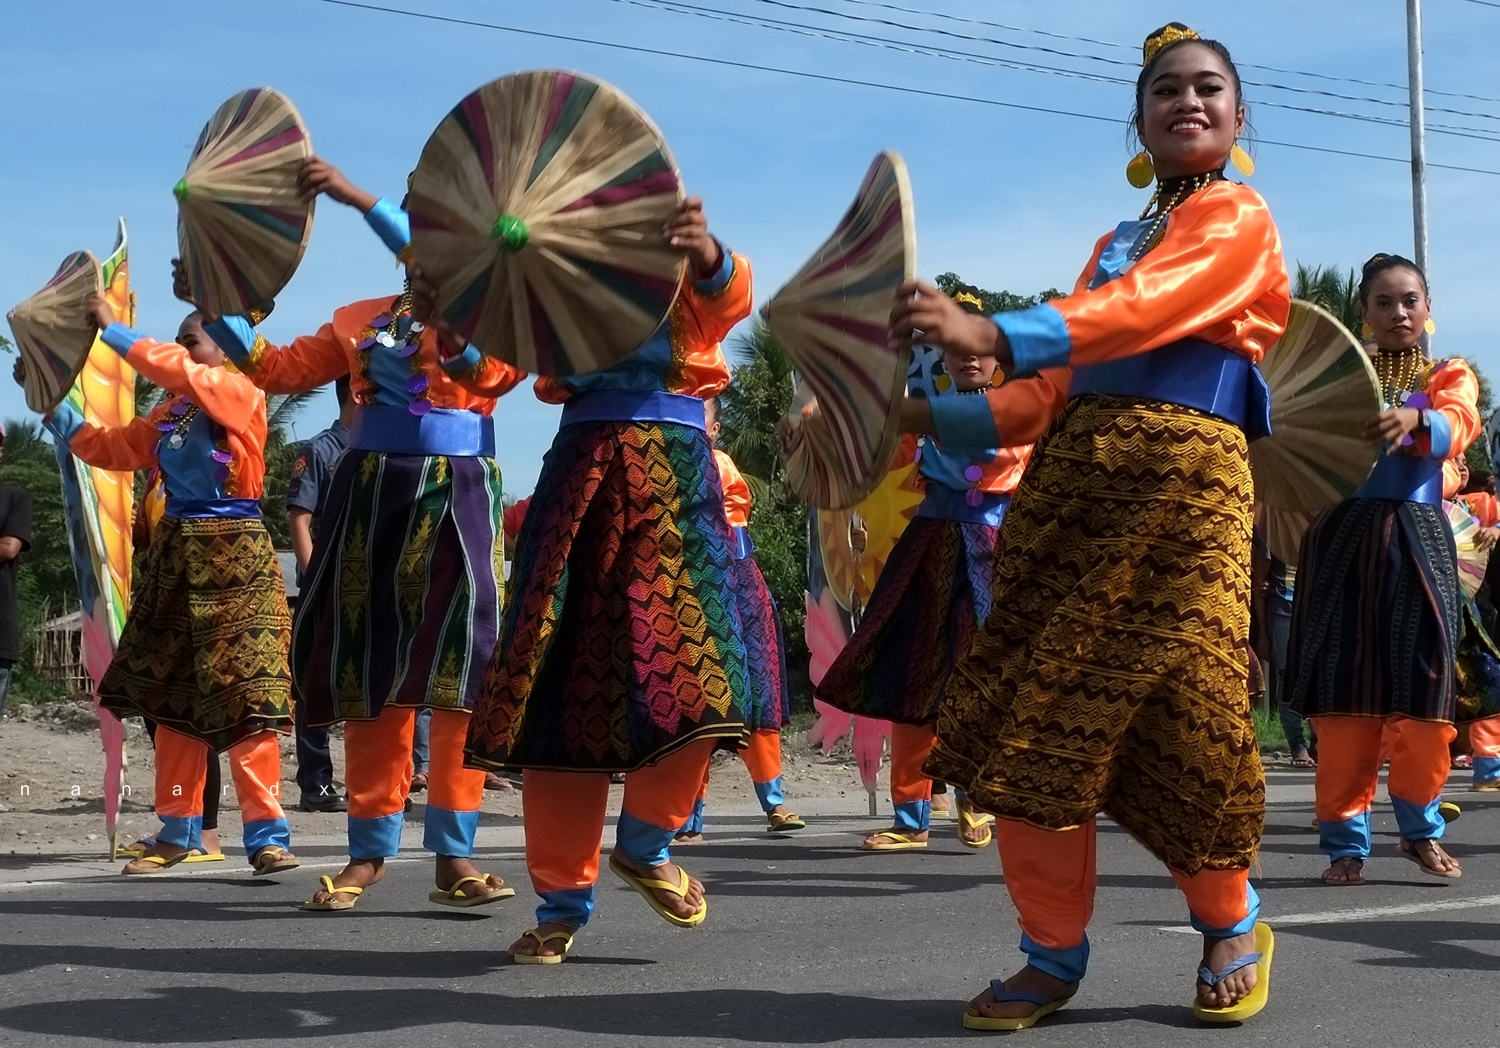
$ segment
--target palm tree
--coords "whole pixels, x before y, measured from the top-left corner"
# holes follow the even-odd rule
[[[1293,288],[1293,297],[1309,301],[1329,311],[1350,331],[1358,335],[1363,327],[1364,319],[1359,294],[1359,282],[1356,272],[1352,268],[1343,276],[1335,266],[1309,266],[1298,263]]]
[[[778,423],[790,408],[793,394],[793,369],[790,361],[765,323],[757,318],[748,332],[737,337],[731,348],[734,359],[733,381],[719,398],[721,433],[719,443],[741,469],[757,502],[789,500],[778,435]]]

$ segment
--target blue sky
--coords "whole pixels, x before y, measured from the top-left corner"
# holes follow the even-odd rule
[[[1404,0],[1259,0],[1252,4],[1003,0],[473,0],[371,0],[374,4],[561,35],[562,40],[408,17],[310,0],[8,1],[0,15],[5,60],[0,132],[7,154],[0,197],[0,304],[7,308],[36,290],[70,250],[109,251],[117,215],[129,222],[139,327],[165,338],[184,312],[170,296],[168,262],[175,252],[174,185],[203,123],[222,100],[245,86],[272,85],[295,100],[319,151],[372,191],[398,195],[427,135],[466,92],[505,72],[548,66],[574,68],[617,85],[646,109],[665,132],[690,192],[703,195],[716,233],[752,260],[763,302],[832,229],[874,153],[889,147],[905,155],[916,192],[921,272],[957,271],[974,284],[1026,294],[1071,284],[1098,235],[1146,203],[1124,180],[1129,87],[996,65],[990,59],[1133,79],[1134,68],[1074,55],[1133,62],[1143,34],[1174,18],[1227,42],[1255,85],[1246,88],[1259,138],[1348,151],[1348,156],[1261,145],[1253,184],[1271,203],[1291,261],[1355,265],[1376,251],[1411,252],[1410,168],[1374,158],[1407,156],[1406,128],[1298,112],[1271,103],[1404,119],[1404,90],[1350,82],[1406,84]],[[1498,377],[1491,242],[1500,224],[1500,176],[1437,169],[1430,178],[1432,285],[1439,352],[1466,355]],[[306,260],[264,330],[276,342],[314,329],[344,302],[399,290],[399,272],[355,212],[321,204]],[[1499,89],[1492,75],[1500,8],[1464,0],[1426,0],[1427,85],[1428,105],[1462,112],[1428,114],[1429,121],[1500,136]],[[558,416],[521,387],[499,405],[500,459],[509,490],[529,492]],[[1101,121],[758,71],[592,45],[586,39],[1104,117]],[[1432,133],[1430,162],[1500,171],[1500,143]],[[331,392],[299,419],[298,435],[311,435],[333,415]],[[0,382],[0,418],[26,413],[18,388]],[[740,24],[705,12],[799,24],[798,31]],[[1001,23],[1012,30],[943,18],[941,14]],[[936,47],[965,52],[964,58],[914,52]],[[865,44],[827,36],[853,33],[881,39]],[[917,30],[852,19],[886,18]]]

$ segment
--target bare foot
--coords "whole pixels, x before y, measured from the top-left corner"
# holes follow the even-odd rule
[[[149,857],[164,859],[171,862],[189,854],[190,849],[160,841],[156,841],[138,858],[126,864],[122,869],[122,873],[139,874],[152,873],[164,868],[162,864],[148,861]]]
[[[513,958],[519,956],[554,956],[566,953],[566,940],[554,939],[543,944],[530,934],[524,934],[509,947],[508,952]],[[564,932],[570,935],[575,934],[578,929],[574,926],[560,922],[550,921],[540,924],[535,930],[537,935],[544,938],[551,932]]]
[[[702,833],[692,832],[681,832],[673,836],[673,842],[680,844],[696,844],[705,842],[705,838]]]
[[[353,900],[359,896],[336,892],[338,888],[347,887],[366,888],[380,881],[384,875],[384,859],[352,860],[333,879],[336,891],[331,894],[320,887],[314,894],[311,901],[315,903],[325,903],[336,895],[343,894],[346,901]]]
[[[450,891],[455,883],[465,877],[479,878],[483,883],[483,887],[473,882],[464,885],[465,894],[479,896],[492,894],[504,886],[503,880],[497,876],[481,872],[470,858],[438,855],[436,859],[435,884],[439,890]]]
[[[203,853],[212,855],[222,852],[222,847],[218,829],[206,829],[201,831],[201,848]]]
[[[689,875],[686,896],[680,896],[664,889],[653,889],[653,894],[672,914],[685,919],[693,917],[703,908],[705,892],[704,884]],[[680,882],[683,871],[671,862],[654,867],[646,867],[630,860],[617,847],[612,854],[613,860],[640,875],[675,885]]]
[[[960,826],[959,832],[962,840],[971,846],[982,847],[994,835],[991,826],[994,817],[976,811],[965,798],[957,801]]]
[[[1443,850],[1436,840],[1428,839],[1414,841],[1402,839],[1398,848],[1403,855],[1416,861],[1423,867],[1424,871],[1437,876],[1455,878],[1461,873],[1460,864]]]
[[[947,794],[934,795],[931,800],[931,814],[945,816],[951,813],[950,805]]]
[[[909,831],[894,826],[891,830],[880,831],[865,838],[863,844],[865,848],[878,850],[882,843],[889,847],[890,839],[881,835],[888,833],[895,835],[908,842],[914,843],[928,841],[929,831]]]
[[[1352,856],[1346,856],[1334,860],[1321,877],[1322,883],[1333,886],[1349,886],[1365,884],[1362,874],[1363,859]]]
[[[1208,1008],[1223,1008],[1232,1005],[1249,994],[1258,982],[1258,965],[1250,964],[1239,969],[1211,987],[1199,980],[1196,987],[1199,1005]],[[1218,972],[1238,958],[1255,952],[1254,930],[1228,938],[1204,937],[1203,965],[1212,971]]]
[[[1005,981],[1003,987],[1006,992],[1024,991],[1040,994],[1054,1001],[1070,999],[1077,991],[1079,983],[1067,983],[1029,965]],[[1028,1001],[1009,1001],[997,1003],[992,987],[988,987],[969,1003],[968,1014],[989,1018],[1023,1018],[1032,1014],[1040,1006]]]

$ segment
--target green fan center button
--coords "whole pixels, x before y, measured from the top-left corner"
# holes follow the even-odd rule
[[[173,188],[173,194],[180,203],[188,197],[189,188],[185,178],[179,180]]]
[[[516,215],[506,214],[497,218],[492,228],[492,236],[502,249],[511,252],[518,252],[524,248],[529,238],[529,232],[524,222]]]

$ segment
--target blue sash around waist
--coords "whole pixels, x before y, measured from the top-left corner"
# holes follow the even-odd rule
[[[968,490],[960,491],[930,480],[926,484],[924,499],[917,509],[917,516],[999,527],[1002,523],[1011,495],[996,493],[983,493],[978,505],[969,505],[967,501]]]
[[[258,519],[261,515],[260,502],[255,499],[230,498],[201,500],[176,498],[169,496],[166,502],[165,516],[175,518]]]
[[[731,554],[736,561],[744,560],[754,555],[755,548],[753,540],[747,527],[739,526],[731,526]]]
[[[349,447],[354,450],[408,455],[494,458],[496,446],[494,419],[465,410],[433,408],[424,415],[414,415],[404,407],[375,404],[359,406],[350,427]]]
[[[1269,390],[1261,373],[1245,356],[1211,343],[1189,338],[1140,354],[1100,364],[1075,367],[1069,397],[1094,394],[1138,397],[1176,404],[1213,415],[1242,429],[1250,442],[1271,434]]]
[[[564,404],[560,426],[602,422],[654,422],[684,425],[700,430],[706,430],[704,400],[695,396],[663,392],[612,390],[600,390],[574,393]]]
[[[1442,461],[1397,453],[1390,455],[1382,455],[1370,477],[1349,497],[1414,502],[1436,506],[1441,504],[1443,495]]]

